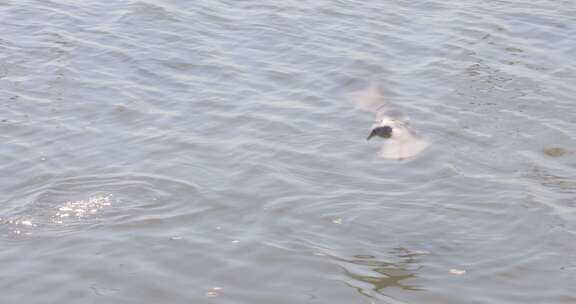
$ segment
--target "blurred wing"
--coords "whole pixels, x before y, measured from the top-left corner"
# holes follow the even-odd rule
[[[389,107],[388,103],[383,95],[381,88],[376,85],[372,84],[361,91],[352,94],[353,100],[355,101],[357,108],[367,111],[377,113],[382,112],[386,112]]]
[[[355,93],[352,95],[357,107],[358,108],[367,111],[372,112],[376,114],[376,120],[380,120],[386,117],[393,117],[397,118],[405,116],[401,112],[394,110],[390,104],[387,101],[380,86],[372,84],[363,90]]]

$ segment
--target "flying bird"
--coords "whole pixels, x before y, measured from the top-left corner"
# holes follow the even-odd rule
[[[369,140],[375,137],[383,139],[383,143],[378,155],[383,158],[390,159],[402,160],[415,157],[426,149],[430,144],[427,140],[418,133],[409,123],[406,117],[401,113],[391,107],[384,97],[379,86],[373,85],[360,92],[354,94],[354,98],[359,108],[376,114],[376,119],[367,138]]]

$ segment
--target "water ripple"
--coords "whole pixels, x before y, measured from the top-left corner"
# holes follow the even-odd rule
[[[208,207],[199,205],[185,213],[181,211],[194,201],[202,203],[202,196],[197,187],[192,184],[163,177],[144,175],[111,175],[107,176],[90,176],[67,178],[48,177],[38,179],[28,185],[26,190],[21,189],[18,196],[7,200],[7,206],[12,206],[1,214],[4,236],[15,237],[19,235],[32,237],[44,235],[84,232],[101,227],[129,227],[152,223],[171,222],[183,217],[190,216]],[[185,193],[188,199],[174,197]]]
[[[396,1],[362,2],[350,0],[287,1],[276,3],[248,0],[85,2],[35,1],[0,1],[0,141],[3,147],[0,156],[0,242],[6,243],[0,256],[3,271],[1,303],[19,303],[24,293],[32,303],[89,302],[190,303],[216,300],[225,303],[422,303],[572,303],[575,299],[576,248],[574,156],[576,152],[574,106],[576,67],[573,62],[576,8],[572,0],[468,1]],[[412,124],[434,143],[421,157],[410,162],[390,162],[374,156],[375,143],[364,142],[372,117],[354,107],[349,95],[372,83],[381,83],[391,104],[409,116]]]

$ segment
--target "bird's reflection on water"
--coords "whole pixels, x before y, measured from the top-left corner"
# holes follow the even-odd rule
[[[342,268],[345,276],[344,283],[353,288],[362,295],[372,298],[374,298],[374,293],[385,295],[387,289],[397,288],[408,291],[419,291],[424,289],[412,282],[418,277],[418,273],[421,268],[421,259],[429,253],[422,251],[412,251],[401,247],[392,249],[380,257],[371,255],[362,255],[358,254],[346,257],[331,253],[325,253]]]

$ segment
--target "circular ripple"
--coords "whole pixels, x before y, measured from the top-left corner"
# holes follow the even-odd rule
[[[29,183],[7,202],[7,207],[0,214],[0,234],[9,238],[50,234],[80,232],[101,227],[120,227],[155,224],[170,222],[179,218],[188,216],[204,209],[201,205],[191,206],[195,201],[201,201],[198,187],[190,183],[158,176],[144,175],[109,175],[107,176],[92,176],[57,178],[40,183]],[[186,211],[181,210],[186,206]]]

